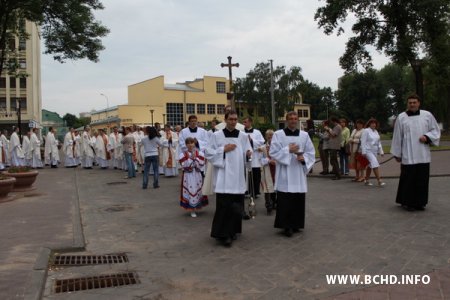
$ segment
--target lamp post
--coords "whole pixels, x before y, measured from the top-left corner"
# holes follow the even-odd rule
[[[152,109],[150,110],[151,116],[151,122],[152,126],[154,126],[153,117],[154,109]]]
[[[18,123],[17,125],[19,129],[19,138],[20,142],[22,142],[21,125],[21,103],[20,99],[16,99],[16,107],[17,111]]]
[[[271,84],[270,88],[271,98],[271,111],[272,123],[275,128],[276,128],[275,108],[274,92],[274,88],[273,69],[273,60],[271,59],[269,60],[270,64],[270,76]]]
[[[110,125],[108,116],[109,104],[109,100],[108,98],[105,94],[101,93],[100,95],[104,96],[106,100],[107,104],[106,114],[107,124],[107,133],[109,134],[110,129]]]
[[[165,120],[166,114],[163,114],[163,126],[165,126],[166,122],[166,118]]]

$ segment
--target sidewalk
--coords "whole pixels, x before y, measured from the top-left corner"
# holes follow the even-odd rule
[[[450,299],[450,219],[448,213],[450,206],[448,199],[450,177],[433,177],[430,181],[430,203],[425,212],[406,212],[394,204],[398,178],[386,178],[386,188],[369,187],[346,180],[334,181],[319,175],[309,178],[309,191],[307,197],[306,229],[289,240],[273,228],[274,216],[265,216],[262,198],[256,200],[258,215],[254,220],[244,221],[243,233],[231,248],[224,248],[209,237],[215,206],[214,196],[210,200],[210,205],[200,212],[195,220],[178,206],[179,178],[160,178],[161,189],[141,190],[141,177],[128,181],[123,179],[124,172],[114,170],[44,169],[38,177],[37,188],[29,197],[20,197],[14,201],[0,204],[0,231],[2,238],[0,249],[0,299],[32,299],[40,287],[33,267],[44,247],[55,249],[75,249],[83,245],[78,213],[80,212],[86,245],[85,251],[71,254],[88,254],[127,253],[130,262],[123,264],[62,268],[49,270],[42,299],[311,299],[419,299]],[[54,280],[90,275],[107,274],[118,271],[137,272],[141,284],[60,294],[54,294]],[[328,285],[325,278],[327,274],[370,275],[432,274],[429,286],[398,286]],[[450,151],[433,152],[432,175],[442,175],[449,172]],[[395,174],[398,164],[382,164],[382,174]]]

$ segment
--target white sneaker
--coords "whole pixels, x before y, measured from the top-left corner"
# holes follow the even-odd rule
[[[196,218],[197,216],[196,212],[192,211],[194,212],[191,212],[191,217]]]
[[[382,187],[386,185],[386,183],[384,182],[379,182],[378,185],[380,187]]]
[[[365,185],[368,186],[374,186],[372,185],[374,184],[369,181],[365,181]]]

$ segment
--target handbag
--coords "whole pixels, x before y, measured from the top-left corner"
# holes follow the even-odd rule
[[[347,143],[344,144],[345,153],[348,155],[352,154],[351,153],[351,144],[347,142]]]
[[[355,155],[355,159],[360,167],[365,169],[369,164],[370,163],[368,159],[360,152],[359,151],[361,143],[362,142],[359,142],[357,147]]]

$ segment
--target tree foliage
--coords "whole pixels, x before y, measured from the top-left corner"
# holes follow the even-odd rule
[[[46,48],[45,53],[53,55],[54,59],[62,63],[67,60],[73,60],[86,58],[94,62],[98,61],[99,52],[104,49],[100,39],[108,34],[109,30],[94,18],[93,11],[103,9],[102,3],[98,0],[66,0],[62,1],[46,0],[0,0],[0,74],[3,69],[4,63],[6,60],[8,72],[17,76],[17,49],[12,49],[7,45],[12,38],[27,39],[28,35],[25,30],[25,20],[33,22],[41,27],[41,36],[44,42]]]
[[[395,63],[401,66],[410,65],[416,80],[416,92],[422,97],[429,94],[423,91],[423,82],[430,81],[430,77],[423,79],[422,74],[423,58],[429,65],[428,76],[434,77],[434,89],[439,90],[445,95],[439,105],[447,110],[447,123],[450,119],[449,111],[450,75],[450,2],[446,0],[378,0],[369,1],[351,0],[342,1],[326,0],[326,4],[317,10],[315,16],[319,26],[328,35],[336,31],[338,35],[345,31],[341,25],[348,19],[356,19],[351,28],[354,34],[347,42],[345,51],[340,60],[340,65],[348,72],[357,72],[359,64],[367,70],[372,67],[372,61],[368,46],[373,46],[380,52],[384,52]]]

